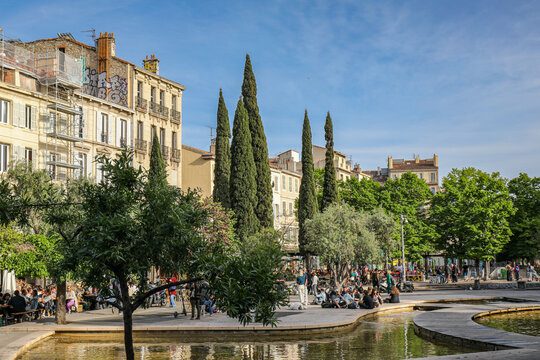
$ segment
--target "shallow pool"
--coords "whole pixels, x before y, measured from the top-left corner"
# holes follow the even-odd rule
[[[482,325],[506,331],[519,333],[527,335],[540,336],[540,310],[538,311],[533,311],[511,312],[493,315],[477,318],[475,321]]]
[[[412,320],[418,311],[377,316],[362,322],[353,330],[333,336],[314,335],[287,337],[279,339],[260,336],[242,336],[234,339],[225,335],[221,337],[207,337],[165,333],[158,336],[151,334],[137,335],[135,339],[135,350],[137,359],[179,359],[183,360],[216,359],[266,360],[289,359],[397,359],[465,353],[475,351],[430,342],[420,338],[415,334]],[[19,359],[122,359],[124,352],[122,338],[117,335],[65,335],[48,338],[25,352]]]

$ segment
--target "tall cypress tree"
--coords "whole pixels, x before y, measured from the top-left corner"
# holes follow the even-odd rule
[[[325,162],[325,171],[324,176],[323,195],[321,205],[321,211],[323,211],[331,204],[338,200],[338,196],[336,174],[334,164],[334,152],[333,148],[334,144],[333,139],[333,126],[331,117],[329,111],[327,114],[325,125],[326,155]]]
[[[230,208],[230,191],[229,187],[230,169],[230,147],[229,140],[231,136],[228,111],[220,88],[217,115],[216,154],[214,174],[214,188],[213,197],[214,201],[219,202],[225,208]]]
[[[317,205],[314,176],[314,169],[312,149],[312,138],[309,118],[308,117],[307,110],[305,110],[302,135],[302,175],[298,204],[299,237],[300,253],[304,256],[308,254],[305,249],[305,245],[307,242],[305,236],[305,221],[312,218],[317,211]]]
[[[149,183],[155,182],[166,182],[167,180],[166,165],[163,158],[159,141],[157,134],[154,134],[152,141],[152,145],[150,157],[150,167],[148,175],[149,177]]]
[[[271,175],[269,163],[267,144],[266,138],[257,103],[257,89],[255,77],[253,72],[249,54],[246,54],[246,58],[244,72],[244,77],[242,87],[242,94],[245,108],[247,111],[249,119],[249,127],[251,134],[252,147],[256,170],[257,188],[257,195],[255,211],[258,219],[262,228],[273,227],[272,194]]]
[[[251,135],[249,129],[247,112],[244,107],[241,98],[238,102],[235,114],[233,126],[233,135],[231,147],[230,197],[231,207],[235,214],[236,220],[236,232],[240,239],[244,239],[253,233],[258,231],[259,223],[255,213],[256,197],[257,190],[256,183],[256,173],[251,142]]]

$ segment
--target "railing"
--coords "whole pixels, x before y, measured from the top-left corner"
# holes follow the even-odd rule
[[[141,151],[146,152],[147,146],[147,141],[140,139],[135,139],[135,149]]]
[[[161,146],[163,159],[166,160],[169,158],[169,147],[164,145]]]
[[[102,133],[101,136],[101,142],[104,143],[108,143],[108,133]]]
[[[145,99],[137,96],[136,98],[135,96],[135,105],[137,110],[145,112],[147,111],[148,103],[149,102]]]
[[[151,101],[150,104],[150,113],[164,117],[168,117],[168,115],[169,109],[166,107],[162,105]]]
[[[179,149],[172,149],[171,161],[179,163],[180,162],[181,154],[181,150]]]
[[[57,81],[77,87],[81,87],[83,82],[83,70],[82,61],[62,52],[56,50],[37,54],[36,55],[36,62],[35,71],[42,82],[49,84]]]
[[[173,122],[179,124],[181,123],[181,112],[171,109],[171,122]]]
[[[120,147],[126,147],[128,146],[127,141],[127,139],[125,138],[120,138]]]

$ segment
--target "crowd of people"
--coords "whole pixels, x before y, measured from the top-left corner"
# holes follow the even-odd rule
[[[7,293],[4,294],[0,293],[0,303],[2,311],[3,319],[6,319],[15,316],[17,319],[21,315],[16,315],[32,310],[40,310],[40,313],[36,312],[34,316],[41,316],[41,313],[45,314],[47,316],[53,316],[56,310],[56,297],[57,289],[55,285],[44,288],[42,286],[32,285],[19,285],[17,290],[14,291],[13,294]]]

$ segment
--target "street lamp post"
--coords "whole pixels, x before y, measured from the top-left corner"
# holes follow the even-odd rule
[[[404,238],[403,225],[404,221],[406,223],[408,222],[405,216],[404,215],[400,215],[401,223],[401,233],[402,253],[402,274],[403,286],[405,285],[406,277],[405,258]]]

